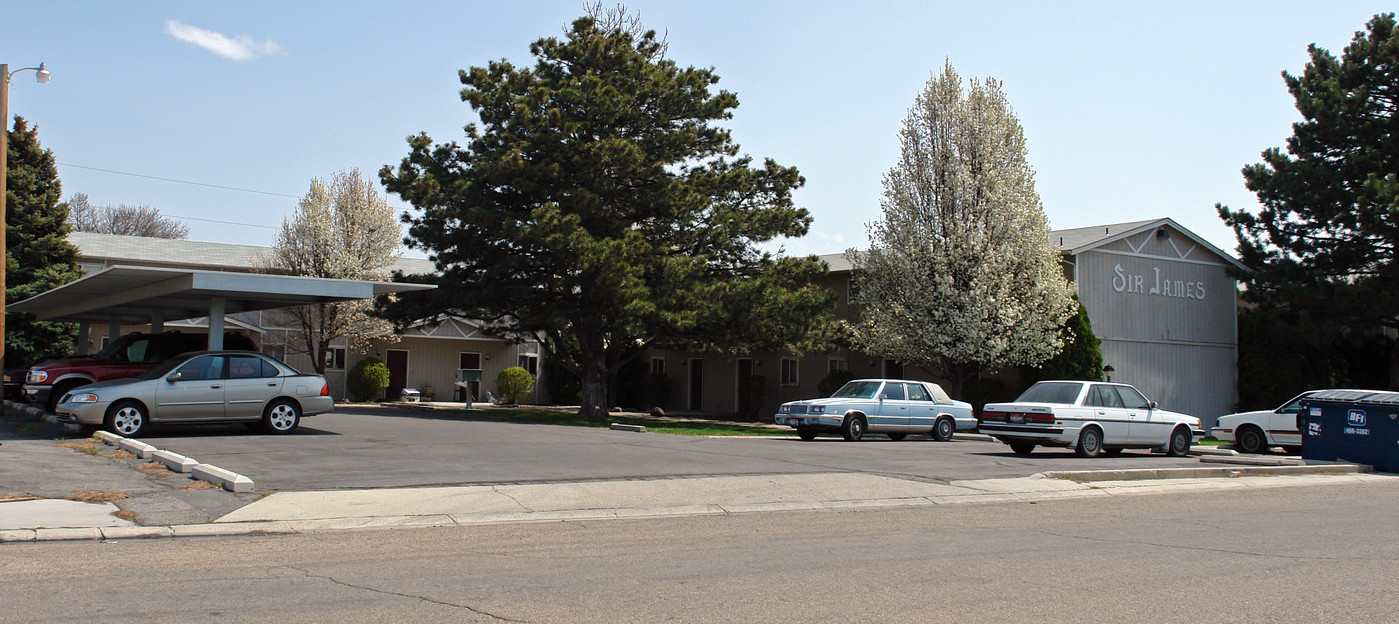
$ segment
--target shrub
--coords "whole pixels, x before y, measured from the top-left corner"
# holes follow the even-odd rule
[[[365,401],[372,400],[387,388],[390,382],[390,373],[388,367],[382,360],[372,357],[367,357],[356,364],[349,373],[347,381],[352,400],[359,401]]]
[[[532,375],[522,367],[515,366],[504,369],[498,376],[496,382],[497,388],[501,394],[500,400],[502,404],[519,404],[527,397],[534,382]]]
[[[847,382],[857,378],[852,372],[842,369],[837,369],[829,372],[823,379],[818,382],[817,389],[820,396],[825,397],[831,396],[837,390]]]

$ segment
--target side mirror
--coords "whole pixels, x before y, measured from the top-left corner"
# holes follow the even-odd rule
[[[1152,400],[1150,402],[1149,400],[1148,408],[1152,410],[1157,409],[1158,405],[1156,401]]]
[[[182,373],[176,372],[167,376],[166,379],[169,382],[174,382],[178,381],[182,379]]]
[[[890,397],[887,393],[880,393],[876,398],[881,401],[886,400]]]

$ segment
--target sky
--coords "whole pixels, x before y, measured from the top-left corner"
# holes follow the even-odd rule
[[[1299,118],[1280,72],[1301,73],[1313,43],[1338,55],[1372,16],[1393,8],[1367,1],[1052,2],[958,1],[859,2],[716,0],[709,2],[626,1],[645,26],[666,34],[670,57],[682,66],[714,68],[721,89],[736,93],[741,104],[726,124],[743,153],[797,167],[807,181],[794,197],[814,218],[808,237],[780,242],[787,254],[827,254],[867,246],[867,225],[880,219],[881,178],[897,160],[899,127],[928,79],[948,62],[965,78],[996,78],[1022,123],[1040,196],[1052,229],[1061,229],[1169,217],[1222,250],[1235,250],[1234,234],[1219,220],[1214,204],[1256,209],[1239,171],[1268,148],[1282,146]],[[459,70],[501,59],[532,66],[529,43],[553,35],[585,12],[583,1],[93,2],[69,0],[0,0],[0,60],[14,70],[45,62],[52,82],[38,85],[29,71],[13,76],[9,111],[37,125],[40,142],[55,153],[65,198],[84,192],[94,205],[147,205],[190,226],[190,240],[267,246],[315,179],[356,167],[370,177],[409,154],[406,138],[424,131],[438,143],[460,141],[476,114],[460,100]],[[391,193],[387,200],[402,212],[412,207]]]

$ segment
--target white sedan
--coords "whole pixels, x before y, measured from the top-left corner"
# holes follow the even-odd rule
[[[1211,431],[1212,436],[1221,441],[1233,443],[1236,449],[1245,453],[1262,453],[1274,446],[1281,446],[1290,454],[1300,453],[1301,437],[1296,417],[1305,409],[1300,405],[1303,399],[1320,391],[1308,391],[1297,396],[1275,409],[1232,414],[1220,417]]]
[[[1199,418],[1160,409],[1135,388],[1126,384],[1079,381],[1041,381],[1026,390],[1015,402],[986,405],[983,409],[979,431],[1007,443],[1016,454],[1028,454],[1037,446],[1073,447],[1081,457],[1095,457],[1103,453],[1114,454],[1128,448],[1160,449],[1173,456],[1185,456],[1193,443],[1205,434]]]

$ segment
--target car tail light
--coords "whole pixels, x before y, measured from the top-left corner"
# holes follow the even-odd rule
[[[1006,420],[1006,414],[998,412],[982,412],[982,420],[987,421],[1002,422]]]
[[[320,396],[330,396],[329,388],[328,384],[324,384],[320,392]]]
[[[1053,413],[1026,413],[1024,415],[1026,423],[1047,424],[1053,424],[1055,421],[1055,417]]]

